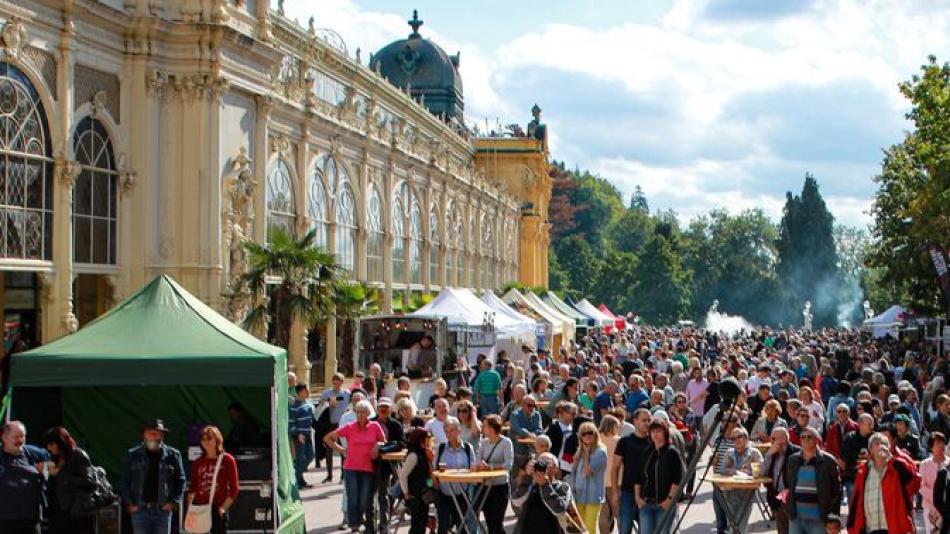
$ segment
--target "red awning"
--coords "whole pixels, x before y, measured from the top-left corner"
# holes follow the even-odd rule
[[[599,304],[598,308],[601,312],[610,317],[614,318],[616,328],[619,330],[625,330],[626,326],[626,320],[622,317],[615,314],[608,309],[604,304]]]

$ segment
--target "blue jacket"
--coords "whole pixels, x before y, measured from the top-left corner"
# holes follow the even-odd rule
[[[308,401],[297,400],[292,407],[291,414],[292,419],[291,424],[291,435],[295,438],[299,435],[304,435],[308,440],[311,436],[311,431],[313,427],[315,411],[314,406]]]
[[[47,450],[31,445],[27,444],[23,446],[23,452],[29,464],[34,466],[40,462],[48,461],[51,459]],[[0,477],[2,477],[5,470],[3,462],[0,462]],[[0,454],[6,456],[5,452],[0,451]]]
[[[185,476],[180,451],[162,443],[160,454],[157,504],[175,503],[180,506],[185,486]],[[144,482],[147,476],[149,460],[143,444],[128,450],[127,461],[121,486],[121,494],[126,506],[131,505],[141,506],[145,504],[142,499]]]
[[[517,438],[525,437],[529,434],[539,434],[542,429],[542,420],[540,412],[535,410],[530,417],[521,409],[517,409],[511,416],[511,429],[510,433],[514,446],[514,453],[523,455],[531,453],[529,447],[518,442]]]
[[[590,477],[584,476],[584,466],[586,462],[582,456],[577,457],[572,471],[566,481],[571,485],[574,492],[575,501],[580,504],[600,504],[604,502],[605,494],[605,475],[607,460],[607,450],[601,447],[591,452],[590,464],[592,473]]]

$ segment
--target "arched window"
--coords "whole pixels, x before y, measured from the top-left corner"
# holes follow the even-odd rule
[[[393,238],[393,249],[392,253],[393,269],[393,283],[405,283],[406,266],[407,212],[407,208],[409,200],[409,195],[407,183],[403,182],[395,189],[392,210]]]
[[[367,244],[367,279],[372,282],[379,282],[383,280],[383,255],[384,237],[382,207],[382,200],[377,188],[372,186],[370,192],[367,217],[369,230]]]
[[[414,197],[412,200],[410,216],[409,249],[410,283],[417,284],[422,284],[422,247],[423,243],[422,224],[422,216],[420,206],[417,200]]]
[[[430,246],[429,253],[429,283],[432,285],[444,285],[439,279],[440,251],[440,243],[439,220],[436,208],[434,205],[430,207],[429,222],[429,242]]]
[[[494,255],[493,228],[492,224],[487,214],[483,214],[481,226],[482,239],[481,248],[481,288],[489,288],[493,287]]]
[[[444,286],[456,286],[455,280],[456,274],[455,269],[456,253],[456,245],[454,237],[455,206],[454,200],[450,200],[447,205],[444,224],[445,228],[445,236],[447,253],[445,259],[445,275]]]
[[[73,220],[74,262],[81,264],[101,264],[112,265],[116,263],[116,237],[118,176],[112,143],[109,134],[101,122],[90,117],[84,117],[77,126],[73,138],[73,149],[76,160],[81,165],[81,172],[76,180],[73,198]]]
[[[292,174],[291,169],[284,160],[278,159],[267,176],[266,191],[267,223],[268,233],[271,228],[282,227],[291,235],[295,235],[295,221],[296,217]]]
[[[335,245],[335,253],[341,266],[352,273],[355,267],[355,253],[357,228],[355,222],[355,203],[352,191],[348,182],[344,182],[339,192],[335,207],[336,236]]]
[[[15,67],[6,63],[0,63],[0,257],[8,258],[50,260],[52,256],[53,163],[47,121],[41,100],[35,88],[25,74]]]
[[[323,248],[327,248],[328,244],[328,206],[327,196],[322,177],[323,171],[319,163],[314,168],[310,174],[308,182],[307,214],[310,221],[310,228],[316,232],[314,244]]]
[[[455,240],[456,260],[456,281],[457,287],[466,287],[465,268],[464,231],[463,219],[459,211],[456,211],[454,225]]]

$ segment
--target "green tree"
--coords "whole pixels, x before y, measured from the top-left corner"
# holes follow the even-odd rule
[[[777,246],[779,279],[787,296],[785,303],[788,321],[794,324],[801,324],[799,311],[806,300],[811,302],[814,316],[813,326],[829,326],[837,324],[837,311],[839,292],[839,279],[837,269],[837,259],[833,234],[834,219],[820,194],[818,184],[813,176],[806,174],[802,191],[799,196],[794,196],[788,191]]]
[[[325,323],[333,314],[344,282],[343,271],[332,254],[314,245],[315,231],[311,231],[299,238],[293,237],[280,226],[271,231],[268,243],[262,244],[252,241],[245,241],[244,246],[248,254],[248,270],[236,280],[230,297],[251,302],[250,309],[242,323],[243,327],[251,331],[268,331],[268,341],[288,349],[291,324],[296,320],[302,320],[309,326]]]
[[[690,302],[689,277],[673,247],[669,240],[663,234],[658,233],[653,235],[646,244],[635,271],[637,282],[634,294],[634,308],[647,323],[665,325],[671,324],[687,315]]]
[[[565,293],[571,296],[581,298],[591,295],[594,282],[598,277],[603,265],[603,261],[598,255],[590,242],[579,235],[572,235],[568,237],[558,241],[554,249],[557,260],[568,280],[568,289]],[[557,291],[565,291],[560,286]]]
[[[629,252],[614,250],[610,250],[604,262],[592,287],[591,296],[595,301],[605,303],[614,313],[623,314],[637,309],[634,294],[637,283],[637,256]]]
[[[879,309],[898,301],[925,314],[945,310],[927,248],[932,243],[947,248],[950,232],[950,118],[950,64],[938,64],[935,57],[930,56],[920,73],[900,85],[901,92],[911,103],[911,109],[906,116],[916,127],[900,143],[885,150],[881,173],[875,177],[878,187],[872,211],[874,222],[872,229],[873,244],[867,259],[872,271],[869,281],[869,293],[872,297],[872,304]]]
[[[649,238],[655,231],[655,222],[648,212],[638,209],[626,209],[615,221],[610,232],[613,243],[618,250],[638,255]]]
[[[692,274],[692,318],[701,319],[715,299],[720,301],[720,310],[735,315],[741,315],[756,324],[774,323],[782,319],[776,313],[775,300],[779,293],[777,277],[775,272],[777,228],[761,210],[755,208],[734,216],[723,210],[715,210],[692,221],[684,235],[686,244],[685,265]]]
[[[645,213],[649,213],[649,204],[644,192],[640,185],[637,185],[632,193],[629,206],[629,210],[637,210]]]

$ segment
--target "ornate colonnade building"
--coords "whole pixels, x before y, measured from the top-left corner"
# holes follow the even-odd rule
[[[203,300],[237,320],[243,307],[224,298],[232,279],[246,269],[242,240],[266,241],[269,227],[280,225],[299,233],[315,228],[319,244],[334,252],[353,279],[381,289],[387,312],[416,292],[436,292],[447,285],[491,290],[512,281],[546,286],[548,237],[547,206],[550,196],[545,129],[537,113],[526,134],[481,138],[465,126],[459,60],[420,35],[415,15],[410,36],[383,48],[366,63],[330,31],[301,27],[263,0],[0,0],[0,302],[7,350],[47,341],[77,329],[160,273],[169,273]],[[293,338],[290,357],[298,372],[315,360],[317,381],[337,367],[333,324],[326,338],[326,361],[308,351],[304,335]]]

